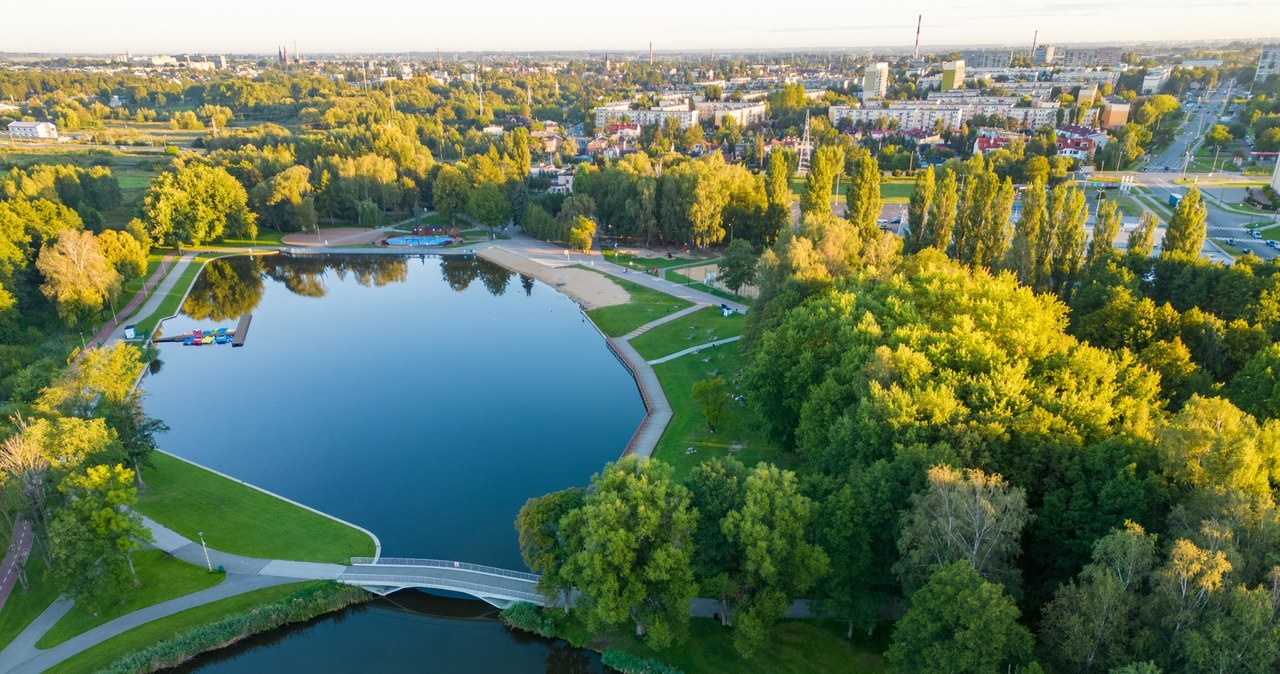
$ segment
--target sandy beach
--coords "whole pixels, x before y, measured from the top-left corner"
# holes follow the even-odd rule
[[[358,228],[326,228],[320,230],[318,235],[314,232],[303,232],[286,234],[280,240],[286,246],[309,247],[341,246],[373,243],[383,238],[387,233],[376,229]]]
[[[530,276],[547,284],[575,300],[587,310],[629,302],[630,295],[605,275],[587,270],[567,267],[551,267],[497,247],[489,247],[478,252],[477,256],[518,273]]]

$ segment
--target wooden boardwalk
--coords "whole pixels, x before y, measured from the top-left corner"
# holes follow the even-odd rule
[[[634,455],[644,458],[650,457],[673,415],[671,408],[655,372],[642,356],[626,340],[606,338],[608,346],[631,373],[636,383],[647,411],[646,415],[623,452],[622,456]]]

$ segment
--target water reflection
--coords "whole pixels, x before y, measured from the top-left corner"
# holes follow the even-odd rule
[[[236,257],[209,261],[182,306],[182,312],[195,319],[219,321],[231,319],[253,311],[261,301],[264,288],[262,274],[258,258],[246,257]]]
[[[475,258],[467,256],[442,257],[441,266],[442,276],[447,285],[455,291],[460,292],[466,290],[479,274],[479,264]]]

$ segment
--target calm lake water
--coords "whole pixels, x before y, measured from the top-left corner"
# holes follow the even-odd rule
[[[605,462],[616,460],[645,412],[633,381],[574,303],[545,286],[478,260],[363,256],[293,259],[278,257],[264,259],[238,258],[210,263],[178,317],[164,325],[170,335],[194,328],[234,327],[240,314],[253,312],[246,347],[162,345],[160,372],[144,380],[148,413],[170,424],[163,448],[370,529],[380,537],[384,555],[452,559],[522,569],[513,523],[519,507],[530,497],[586,482]],[[196,663],[199,671],[540,671],[600,671],[596,657],[505,630],[486,604],[402,591],[388,600],[258,639],[246,647]]]

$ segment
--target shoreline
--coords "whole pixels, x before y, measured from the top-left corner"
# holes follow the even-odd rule
[[[489,246],[476,253],[477,257],[517,273],[535,278],[577,302],[585,311],[601,307],[625,304],[630,301],[630,294],[606,275],[571,267],[551,267],[498,246]]]

